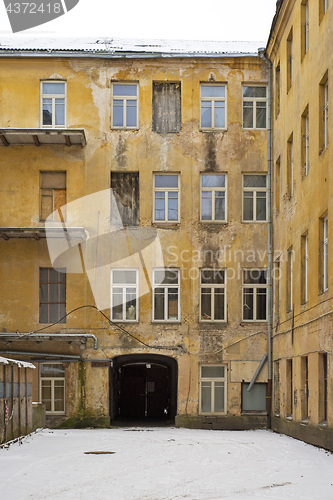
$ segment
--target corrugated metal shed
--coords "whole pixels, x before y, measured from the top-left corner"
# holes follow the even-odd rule
[[[0,56],[17,55],[18,51],[22,56],[37,55],[68,55],[91,57],[166,57],[181,56],[186,57],[233,56],[258,56],[258,49],[267,45],[262,41],[199,41],[177,40],[161,40],[106,38],[77,38],[16,36],[0,36]]]

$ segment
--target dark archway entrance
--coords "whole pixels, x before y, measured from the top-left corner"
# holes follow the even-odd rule
[[[174,423],[177,407],[177,384],[178,372],[176,360],[167,356],[155,355],[126,355],[113,358],[110,373],[110,411],[111,421],[128,421],[141,423],[145,422],[154,423]]]

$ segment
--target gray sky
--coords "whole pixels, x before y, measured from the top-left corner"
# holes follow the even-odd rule
[[[156,0],[80,0],[78,5],[65,15],[55,20],[38,27],[13,35],[18,37],[23,34],[41,36],[83,36],[92,35],[129,38],[157,38],[207,40],[259,40],[266,41],[275,10],[276,0],[209,0],[202,2],[198,0],[179,0],[175,2],[163,2]],[[0,0],[0,35],[12,34],[4,5],[3,0]]]

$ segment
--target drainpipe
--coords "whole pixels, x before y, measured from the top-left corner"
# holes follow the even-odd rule
[[[272,205],[271,201],[272,185],[271,156],[272,158],[272,63],[266,56],[265,49],[261,48],[258,51],[259,56],[268,65],[268,116],[268,148],[267,155],[268,187],[268,239],[267,243],[268,249],[268,268],[267,273],[268,295],[268,333],[267,337],[268,341],[267,347],[268,355],[268,376],[267,399],[268,427],[271,427],[272,395]]]

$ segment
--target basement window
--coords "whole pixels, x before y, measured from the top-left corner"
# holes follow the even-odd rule
[[[171,83],[167,82],[161,83],[153,82],[153,104],[152,130],[159,133],[178,133],[181,129],[181,83]]]
[[[227,369],[226,365],[204,365],[200,367],[200,414],[226,414],[226,401]]]
[[[54,221],[63,221],[66,217],[64,207],[66,204],[66,172],[40,172],[40,220],[43,221],[47,219]]]
[[[254,383],[254,384],[250,392],[247,391],[247,389],[250,384],[248,383],[242,383],[242,412],[250,412],[248,413],[255,412],[253,413],[260,412],[266,412],[266,401],[267,383]]]
[[[135,226],[139,225],[139,173],[137,172],[124,173],[116,172],[111,172],[111,224],[121,224],[124,226]]]
[[[41,94],[41,126],[44,128],[64,128],[66,125],[66,82],[62,81],[41,81],[41,86],[40,90]]]
[[[65,368],[62,363],[40,363],[40,391],[42,404],[45,404],[46,410],[46,414],[64,414],[65,410]]]

